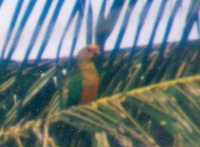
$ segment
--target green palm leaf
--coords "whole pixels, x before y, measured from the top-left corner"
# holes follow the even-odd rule
[[[59,121],[63,121],[71,125],[77,126],[81,129],[97,132],[105,131],[106,133],[111,135],[120,141],[120,137],[128,138],[133,141],[133,144],[139,142],[145,145],[159,146],[160,144],[153,128],[157,125],[165,130],[167,134],[173,137],[173,142],[185,147],[190,144],[197,145],[199,144],[200,131],[198,114],[200,110],[200,101],[198,98],[200,95],[199,87],[200,75],[193,76],[156,84],[122,93],[117,94],[110,97],[102,98],[88,105],[83,105],[72,107],[66,110],[51,113],[48,118],[51,124]],[[15,126],[20,128],[19,132],[27,131],[31,128],[24,128],[31,122],[27,122],[21,126]],[[144,121],[140,117],[144,114],[148,116],[148,120]],[[41,122],[41,118],[34,122]],[[7,133],[2,133],[1,138],[5,135]],[[137,112],[133,111],[137,108]]]

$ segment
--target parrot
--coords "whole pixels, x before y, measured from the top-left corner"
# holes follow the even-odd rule
[[[94,100],[97,96],[99,86],[100,82],[100,78],[97,70],[93,62],[93,57],[97,54],[99,53],[99,46],[94,44],[91,44],[87,46],[80,50],[76,58],[76,63],[75,67],[72,71],[68,76],[68,80],[64,81],[63,96],[67,98],[66,103],[67,106],[71,106],[79,104],[86,104]]]
[[[100,82],[100,77],[95,65],[93,61],[93,57],[99,53],[99,46],[94,44],[90,44],[80,50],[75,58],[75,64],[68,74],[65,74],[65,76],[63,79],[62,94],[63,100],[60,102],[65,104],[64,109],[68,109],[69,107],[81,104],[87,104],[91,102],[96,99]],[[60,130],[56,130],[57,133],[55,133],[57,137],[56,138],[61,138],[58,140],[65,140],[61,146],[79,146],[77,145],[71,145],[76,142],[77,143],[81,141],[82,146],[91,146],[91,138],[92,134],[88,132],[79,129],[68,124],[58,123],[60,124],[56,126],[60,126]],[[65,138],[69,138],[67,140],[63,139]],[[63,134],[59,137],[59,134]],[[73,141],[76,140],[75,142]]]

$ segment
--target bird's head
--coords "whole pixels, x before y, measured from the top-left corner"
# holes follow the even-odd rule
[[[95,57],[93,56],[99,53],[99,49],[100,50],[98,45],[92,44],[90,45],[89,45],[85,47],[81,50],[80,51],[78,55],[79,60],[82,61],[89,61],[93,59],[91,58]]]

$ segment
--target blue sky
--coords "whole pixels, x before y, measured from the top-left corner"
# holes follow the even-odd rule
[[[66,23],[68,21],[69,15],[73,7],[75,0],[66,0],[63,5],[49,41],[45,49],[43,56],[43,58],[54,58],[56,55],[56,50]],[[33,10],[23,31],[15,52],[12,58],[16,60],[22,60],[26,49],[29,44],[33,31],[41,12],[46,1],[44,0],[38,0]],[[11,20],[13,14],[18,0],[9,0],[3,2],[0,11],[0,54],[2,49]],[[135,8],[132,14],[124,37],[122,42],[121,47],[128,47],[132,46],[133,39],[135,35],[135,32],[137,27],[139,15],[146,1],[147,0],[138,0]],[[177,41],[180,39],[185,23],[184,23],[191,0],[184,0],[182,5],[176,17],[170,36],[169,41]],[[148,15],[143,29],[142,30],[139,40],[138,45],[145,45],[148,41],[151,32],[154,24],[155,19],[161,0],[154,0],[153,4]],[[45,33],[47,26],[48,25],[54,9],[58,0],[53,0],[51,7],[44,24],[31,53],[30,59],[34,59],[37,54]],[[156,35],[155,43],[161,43],[165,30],[166,25],[172,9],[176,0],[168,0],[167,6],[164,13],[161,24],[159,26],[159,30]],[[127,8],[128,0],[127,0],[116,26],[106,43],[106,49],[112,49],[121,26],[124,15],[124,13]],[[70,28],[70,31],[66,34],[64,43],[63,43],[61,52],[61,56],[67,56],[72,42],[72,35],[75,28],[75,20]],[[14,28],[14,32],[8,45],[8,50],[11,45],[16,32],[22,18],[25,10],[30,0],[24,0],[24,1],[17,24]],[[81,30],[81,34],[78,40],[78,44],[76,47],[75,53],[76,55],[79,49],[85,46],[86,40],[85,42],[86,23],[83,23]],[[95,19],[97,18],[98,14],[101,4],[102,0],[87,0],[86,10],[88,5],[88,1],[92,3],[94,14],[94,23],[96,23]],[[199,38],[197,28],[197,24],[193,29],[190,35],[190,39],[195,39]],[[106,16],[113,1],[113,0],[107,0]],[[86,20],[86,17],[83,18]]]

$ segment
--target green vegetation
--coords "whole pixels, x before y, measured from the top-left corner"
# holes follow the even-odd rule
[[[91,29],[93,25],[91,4],[87,14],[84,9],[85,1],[77,1],[74,7],[60,42],[57,52],[57,58],[54,60],[42,60],[41,58],[54,26],[57,17],[56,13],[48,27],[47,36],[45,39],[36,59],[32,61],[28,60],[34,41],[37,37],[46,15],[42,15],[41,19],[36,26],[36,30],[26,54],[22,62],[17,62],[10,60],[17,44],[13,44],[8,57],[0,62],[0,146],[13,146],[26,147],[24,146],[45,147],[69,146],[82,147],[87,146],[100,147],[163,146],[185,147],[192,146],[199,146],[200,142],[200,121],[199,117],[200,107],[200,70],[199,66],[200,56],[200,41],[187,41],[193,25],[198,21],[199,1],[192,1],[181,40],[178,42],[169,44],[167,42],[174,19],[181,5],[182,0],[178,0],[172,10],[163,40],[160,45],[154,45],[153,41],[167,2],[163,0],[160,6],[158,15],[148,45],[143,47],[137,47],[137,45],[141,30],[152,2],[152,0],[147,1],[142,12],[134,41],[134,46],[123,50],[120,47],[131,13],[135,6],[136,1],[129,1],[123,24],[113,50],[109,52],[104,51],[104,45],[114,28],[125,1],[123,0],[116,0],[113,3],[107,17],[104,16],[106,1],[102,5],[95,29],[95,32]],[[92,43],[93,36],[96,42],[101,48],[101,55],[95,58],[95,63],[101,77],[101,83],[97,100],[85,105],[81,104],[67,108],[63,107],[63,96],[62,98],[63,87],[62,82],[64,78],[71,78],[67,75],[74,67],[73,53],[76,45],[84,15],[87,15],[87,44]],[[60,51],[65,36],[76,14],[77,15],[76,30],[74,33],[70,56],[66,59],[59,58]],[[58,11],[62,5],[63,1],[58,1],[56,11]],[[51,3],[47,3],[45,11],[42,13],[47,13]],[[66,75],[61,72],[64,70],[68,71]]]

